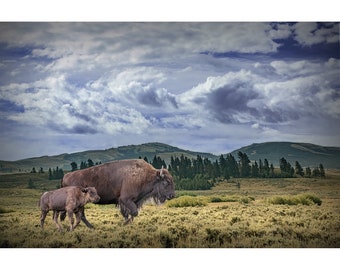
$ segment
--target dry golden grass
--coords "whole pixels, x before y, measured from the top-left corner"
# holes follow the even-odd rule
[[[209,191],[185,192],[207,202],[201,206],[177,207],[170,207],[166,204],[159,206],[148,204],[143,207],[139,215],[131,225],[123,226],[124,221],[118,209],[112,205],[86,205],[86,214],[89,221],[95,226],[94,230],[89,229],[82,223],[72,232],[66,231],[68,220],[63,221],[64,232],[58,232],[53,222],[51,212],[46,219],[45,230],[41,230],[39,223],[40,212],[37,206],[37,202],[41,194],[41,190],[9,187],[0,189],[0,247],[102,247],[107,248],[136,247],[140,248],[155,247],[278,247],[306,247],[310,248],[335,247],[340,247],[340,172],[330,171],[325,179],[307,179],[303,178],[285,179],[240,179],[240,189],[234,182],[223,183]],[[308,205],[277,205],[269,203],[270,199],[276,196],[294,196],[307,193],[313,194],[323,200],[321,205],[314,204]],[[210,203],[212,197],[218,197],[226,199],[226,201]]]

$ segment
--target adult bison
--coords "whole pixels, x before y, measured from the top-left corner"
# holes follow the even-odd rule
[[[135,159],[131,160],[123,160],[110,162],[85,169],[68,173],[64,175],[61,184],[62,187],[71,186],[91,186],[95,187],[100,198],[98,204],[118,204],[120,208],[121,213],[125,219],[125,224],[132,222],[134,217],[138,216],[138,210],[147,199],[152,198],[158,203],[164,203],[167,199],[171,199],[175,197],[174,184],[172,177],[168,170],[163,168],[158,170],[148,163],[141,159]],[[84,209],[82,209],[82,214],[81,219],[89,228],[94,228],[87,220],[85,216]],[[66,216],[64,214],[62,218]]]

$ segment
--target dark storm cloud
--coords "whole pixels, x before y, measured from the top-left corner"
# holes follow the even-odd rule
[[[160,107],[166,103],[169,102],[173,107],[177,108],[177,103],[175,97],[167,92],[165,89],[145,89],[137,93],[137,97],[138,101],[145,105],[155,106],[156,107]]]
[[[195,101],[199,104],[203,102],[206,109],[211,112],[214,118],[223,123],[237,123],[259,121],[270,123],[280,123],[292,120],[298,120],[303,113],[299,111],[300,107],[293,110],[288,106],[287,109],[279,107],[270,108],[262,102],[263,96],[258,91],[254,90],[251,82],[239,82],[236,84],[226,85],[215,90],[206,95],[205,99],[197,100]],[[256,106],[253,105],[254,102],[259,104]]]
[[[244,113],[256,115],[258,112],[257,110],[248,106],[248,102],[258,97],[257,93],[251,89],[251,84],[244,82],[240,82],[235,85],[227,85],[217,89],[207,95],[207,101],[206,103],[207,109],[211,111],[218,120],[224,123],[231,123],[237,121],[234,117],[235,114],[240,113]]]
[[[95,124],[96,122],[94,118],[88,113],[89,114],[82,113],[78,111],[74,108],[72,107],[68,107],[68,111],[71,117],[76,117],[76,118],[92,124]],[[83,107],[86,108],[86,105]],[[75,130],[77,130],[76,128]]]
[[[263,108],[259,108],[258,112],[257,116],[258,115],[260,120],[263,120],[268,123],[280,123],[292,120],[297,120],[301,117],[300,116],[298,111],[295,111],[284,110],[278,109],[274,110],[264,107]]]
[[[78,125],[76,125],[69,130],[67,130],[71,133],[80,134],[96,134],[97,132],[97,130],[90,126],[86,125],[76,124]]]

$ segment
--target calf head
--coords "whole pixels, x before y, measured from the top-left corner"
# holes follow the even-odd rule
[[[100,200],[100,196],[98,195],[96,190],[95,187],[84,187],[86,188],[82,188],[82,192],[85,194],[88,199],[88,201],[95,203],[99,201]]]

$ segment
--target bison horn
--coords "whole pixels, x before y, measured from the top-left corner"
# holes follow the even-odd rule
[[[164,168],[162,164],[162,167],[160,171],[160,177],[163,178],[164,176],[163,172],[163,168]]]

